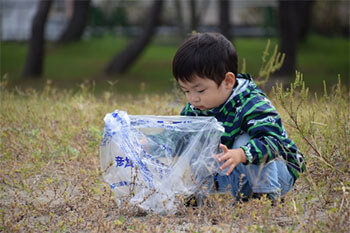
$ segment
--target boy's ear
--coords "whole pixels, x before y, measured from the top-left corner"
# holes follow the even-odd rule
[[[227,72],[225,75],[225,80],[224,78],[225,86],[226,87],[230,89],[232,89],[234,87],[236,80],[236,79],[235,75],[231,72]]]

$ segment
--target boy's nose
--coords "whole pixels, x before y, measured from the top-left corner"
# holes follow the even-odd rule
[[[190,103],[195,102],[199,102],[200,101],[200,97],[199,99],[198,95],[192,94],[190,94],[189,98],[189,102],[192,102]]]

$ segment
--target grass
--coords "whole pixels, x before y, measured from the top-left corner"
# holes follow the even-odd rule
[[[139,96],[123,95],[109,91],[104,91],[98,96],[94,95],[89,84],[81,85],[79,91],[55,89],[49,82],[39,91],[32,88],[13,88],[8,86],[3,78],[0,84],[0,216],[0,232],[75,232],[79,231],[96,232],[347,232],[350,219],[350,202],[349,145],[350,131],[349,102],[350,94],[341,84],[321,95],[309,93],[299,76],[290,90],[279,88],[270,93],[270,98],[280,113],[290,136],[304,153],[308,161],[307,170],[297,181],[293,189],[286,197],[284,203],[280,202],[272,206],[268,199],[254,200],[233,207],[231,198],[227,195],[213,195],[207,200],[212,204],[196,209],[181,207],[176,215],[168,215],[144,214],[131,205],[117,206],[111,191],[107,184],[103,181],[99,160],[99,151],[104,115],[117,109],[125,110],[132,114],[175,115],[181,110],[182,103],[175,94],[143,94]]]
[[[173,85],[171,69],[172,58],[180,42],[175,40],[170,41],[165,38],[156,38],[152,44],[148,47],[126,74],[108,78],[103,75],[103,70],[114,55],[119,51],[129,42],[127,38],[117,38],[109,36],[95,38],[58,47],[52,44],[47,44],[44,75],[44,80],[51,79],[56,87],[63,88],[72,88],[79,89],[79,85],[83,82],[94,82],[96,92],[101,93],[105,90],[111,90],[121,93],[131,93],[135,94],[140,92],[140,85],[146,93],[162,93],[170,91]],[[340,74],[345,85],[350,86],[349,73],[350,68],[349,43],[346,38],[328,38],[312,35],[304,42],[300,44],[297,62],[299,71],[305,74],[305,83],[314,91],[323,91],[322,80],[326,80],[327,84],[331,86],[337,83],[338,74]],[[46,81],[40,80],[21,80],[20,76],[26,56],[27,47],[26,43],[1,42],[1,59],[0,64],[1,76],[7,73],[10,81],[10,86],[33,87],[41,90],[45,85]],[[240,68],[244,57],[247,62],[247,71],[256,77],[260,68],[262,54],[267,42],[267,38],[237,38],[234,42],[238,51]],[[272,38],[272,45],[277,43],[276,38]],[[113,88],[107,83],[116,82]]]

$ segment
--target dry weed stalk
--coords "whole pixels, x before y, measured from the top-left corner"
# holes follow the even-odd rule
[[[53,83],[49,83],[42,92],[31,89],[10,89],[6,87],[6,79],[1,79],[0,87],[0,232],[7,232],[246,232],[346,232],[350,221],[349,140],[350,136],[349,101],[349,90],[344,90],[340,82],[333,90],[326,89],[323,96],[310,96],[305,86],[299,81],[288,90],[277,88],[271,97],[285,122],[289,134],[304,153],[307,159],[307,172],[298,179],[294,189],[285,197],[285,202],[272,207],[267,199],[256,200],[232,205],[233,200],[229,194],[208,196],[201,208],[187,208],[179,203],[179,211],[176,215],[161,216],[153,214],[141,215],[127,203],[121,207],[116,206],[112,192],[102,179],[99,162],[98,147],[101,139],[102,119],[106,112],[110,112],[117,108],[126,110],[133,114],[173,115],[181,110],[179,106],[166,104],[175,98],[171,96],[149,95],[143,98],[123,97],[110,93],[98,98],[91,94],[86,83],[78,93],[56,90]]]

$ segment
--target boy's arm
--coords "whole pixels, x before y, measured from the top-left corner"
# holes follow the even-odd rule
[[[287,137],[285,130],[281,122],[279,115],[275,111],[266,113],[254,111],[245,117],[247,120],[243,124],[243,130],[249,134],[250,138],[249,142],[245,145],[240,147],[244,150],[247,157],[247,163],[257,164],[266,163],[270,161],[279,156],[286,158],[288,152],[296,151],[296,147],[294,143]],[[248,119],[252,116],[251,120]],[[256,116],[260,116],[257,118]]]
[[[247,144],[240,147],[244,150],[247,160],[245,164],[257,164],[266,163],[277,157],[283,157],[288,163],[288,165],[299,172],[305,171],[305,164],[304,166],[303,156],[299,151],[294,142],[288,138],[287,134],[281,120],[280,116],[270,102],[264,97],[259,96],[257,101],[253,102],[250,109],[244,112],[242,124],[242,129],[249,134],[250,140]]]

